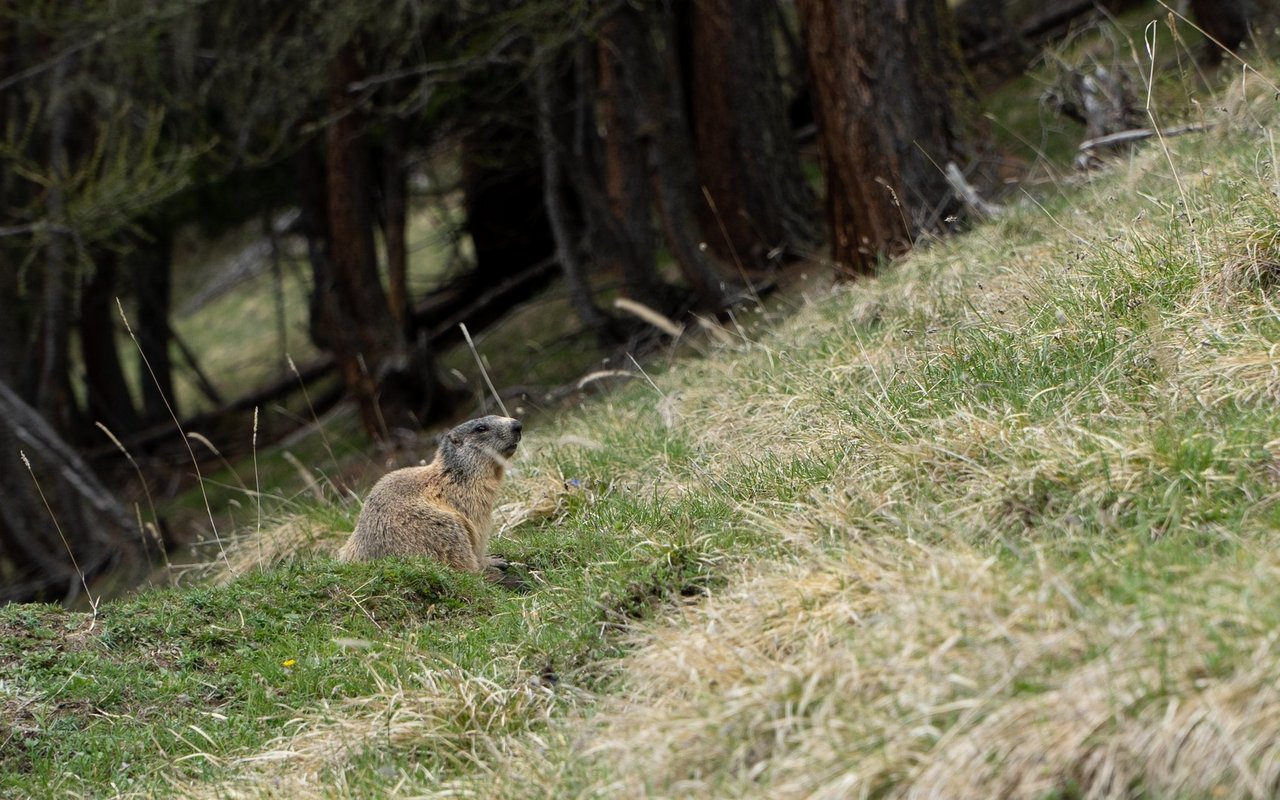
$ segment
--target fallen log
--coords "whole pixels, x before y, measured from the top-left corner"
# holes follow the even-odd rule
[[[1159,130],[1148,128],[1125,130],[1085,140],[1078,145],[1078,150],[1083,153],[1102,148],[1144,140],[1158,135],[1163,138],[1174,137],[1190,133],[1200,132],[1206,130],[1207,126],[1198,123],[1194,123]]]

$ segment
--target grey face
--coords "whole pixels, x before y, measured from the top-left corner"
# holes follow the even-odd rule
[[[493,415],[464,422],[450,431],[449,438],[456,446],[473,446],[483,451],[496,453],[507,458],[515,453],[522,434],[522,423],[516,419]]]

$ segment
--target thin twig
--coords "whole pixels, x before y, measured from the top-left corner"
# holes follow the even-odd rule
[[[156,529],[156,543],[162,555],[167,570],[172,580],[172,567],[164,540],[159,534],[159,516],[147,481],[137,462],[119,438],[100,421],[94,424],[110,439],[126,458],[135,470],[145,495]],[[139,511],[139,528],[145,544],[146,531]]]
[[[217,528],[205,485],[205,480],[187,434],[167,397],[160,391],[160,396],[181,436],[193,465],[210,525],[222,559],[235,574],[227,558],[226,551]],[[156,385],[159,389],[160,383],[128,320],[121,301],[116,297],[118,309],[130,338],[134,341],[144,364]]]
[[[1085,140],[1078,147],[1078,151],[1085,152],[1097,148],[1143,140],[1154,136],[1165,137],[1172,137],[1206,130],[1210,126],[1200,123],[1193,123],[1159,130],[1152,128],[1148,128],[1125,130]]]
[[[257,502],[257,515],[256,532],[260,533],[261,529],[262,517],[260,480],[257,457],[257,443],[259,412],[259,408],[255,405],[253,415],[253,420],[251,446],[255,484],[255,495]]]
[[[994,218],[1003,213],[1004,209],[999,205],[988,201],[981,197],[976,188],[968,181],[960,167],[954,162],[948,162],[945,167],[944,174],[953,191],[971,211],[984,218]]]
[[[338,462],[328,440],[323,427],[320,422],[308,393],[305,382],[291,356],[286,353],[286,360],[290,369],[296,377],[324,447],[335,469],[338,469]],[[255,412],[255,426],[256,424],[256,410]]]
[[[626,355],[642,376],[654,390],[657,394],[665,399],[667,396],[657,385],[651,378],[635,358],[629,351]]]
[[[491,393],[497,404],[502,411],[504,416],[510,417],[509,413],[490,378],[480,357],[465,323],[459,323],[459,326],[470,350]]]
[[[83,571],[79,565],[60,525],[35,475],[30,462],[24,452],[20,450],[19,454],[34,482],[38,493],[41,498],[66,549],[80,580],[85,593],[89,600],[95,620],[98,604],[98,600],[94,598],[90,591]]]
[[[618,297],[614,302],[614,307],[631,314],[669,335],[674,339],[679,339],[684,331],[684,326],[679,324],[657,311],[643,304],[627,298]]]

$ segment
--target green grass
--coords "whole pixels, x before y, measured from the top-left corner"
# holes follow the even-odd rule
[[[735,531],[730,513],[714,499],[690,497],[674,504],[661,497],[621,497],[607,488],[581,490],[568,505],[574,524],[532,526],[499,550],[542,588],[518,594],[428,563],[392,560],[368,565],[341,565],[327,558],[302,557],[268,570],[251,570],[221,586],[147,590],[132,599],[104,604],[93,617],[35,605],[0,608],[0,657],[6,714],[0,737],[0,793],[6,797],[113,794],[128,791],[162,795],[168,781],[217,781],[227,759],[287,732],[298,713],[319,703],[376,694],[390,682],[421,668],[459,668],[499,685],[517,684],[545,672],[568,671],[585,684],[604,676],[597,665],[620,651],[620,631],[675,597],[700,595],[715,580],[708,559],[747,548],[751,539]],[[455,752],[433,752],[432,773],[456,771]],[[470,718],[455,719],[456,748],[468,750]],[[719,531],[707,537],[706,522],[720,518]],[[371,758],[362,762],[375,771],[385,759]]]
[[[456,628],[466,594],[472,611],[485,609],[487,598],[478,583],[429,566],[386,563],[366,569],[311,561],[244,578],[227,587],[150,591],[133,601],[106,605],[94,621],[21,606],[5,609],[0,624],[7,674],[22,676],[20,685],[51,688],[28,696],[24,712],[42,736],[24,733],[21,723],[8,729],[1,789],[8,796],[29,792],[36,796],[99,790],[114,783],[121,790],[156,778],[157,759],[175,759],[181,776],[207,775],[219,756],[240,744],[257,741],[288,719],[280,710],[321,697],[371,690],[376,686],[366,651],[352,651],[339,644],[341,638],[366,639],[380,652],[387,627],[420,629],[427,638]]]
[[[1271,143],[1277,111],[1272,85],[1219,89],[1224,113],[1214,135],[1153,144],[1062,195],[1012,206],[1003,217],[946,242],[927,243],[876,279],[801,299],[754,335],[660,369],[573,411],[532,424],[500,502],[494,551],[516,563],[529,585],[516,593],[418,561],[341,566],[330,559],[357,511],[350,498],[296,500],[275,512],[261,534],[228,536],[230,565],[206,568],[203,584],[103,604],[94,616],[35,606],[0,609],[0,796],[625,797],[1257,797],[1279,785],[1280,557],[1280,313],[1280,213]],[[307,466],[328,457],[308,441]]]

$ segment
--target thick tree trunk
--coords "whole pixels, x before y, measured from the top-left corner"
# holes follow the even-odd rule
[[[70,383],[69,333],[72,328],[70,283],[73,278],[73,269],[67,261],[66,247],[60,234],[54,234],[46,251],[48,258],[47,268],[42,276],[43,294],[40,310],[41,317],[37,349],[34,354],[35,378],[34,405],[59,430],[65,432],[71,430],[75,412]]]
[[[19,277],[19,271],[15,266],[19,257],[18,249],[0,242],[0,257],[5,260],[6,266],[0,269],[0,380],[18,386],[26,351],[25,320],[29,306],[23,295]]]
[[[699,221],[704,239],[722,260],[758,269],[767,265],[769,253],[794,253],[814,246],[817,203],[802,174],[798,148],[788,125],[788,114],[774,43],[778,25],[776,5],[768,0],[702,0],[686,5],[689,53],[685,61],[697,172],[706,198],[699,206]]]
[[[33,405],[58,429],[65,432],[71,428],[72,402],[69,379],[69,332],[71,328],[71,293],[74,276],[72,245],[64,231],[52,230],[45,246],[46,261],[43,280],[42,314]],[[54,69],[51,104],[49,155],[52,178],[46,197],[46,218],[53,226],[60,227],[67,225],[65,186],[69,180],[68,153],[72,112],[71,88],[67,79],[71,57],[61,57]]]
[[[648,177],[665,241],[700,305],[719,308],[733,302],[738,281],[722,275],[696,226],[697,210],[703,201],[698,184],[675,49],[674,21],[669,10],[658,9],[652,17],[645,17],[640,10],[624,4],[602,29],[600,46],[605,57],[601,72],[608,75],[614,96],[610,102],[626,104],[619,109],[618,127],[606,130],[606,135],[625,138],[616,155],[624,158],[644,158],[641,167],[633,163],[619,164],[628,180],[627,191],[635,191],[630,184],[642,169]],[[664,52],[659,53],[658,36],[666,45]]]
[[[377,269],[370,196],[368,160],[363,118],[347,88],[360,77],[354,45],[348,44],[339,52],[330,68],[329,112],[332,119],[325,133],[327,268],[323,283],[318,279],[316,289],[321,293],[322,325],[326,327],[346,385],[357,401],[365,431],[376,438],[384,438],[389,431],[378,404],[377,375],[383,363],[397,348],[392,326],[385,325],[388,306]]]
[[[889,2],[822,0],[797,0],[804,27],[820,153],[826,179],[826,206],[837,278],[848,279],[872,272],[881,256],[905,251],[920,233],[934,228],[941,219],[960,210],[943,172],[949,160],[963,165],[971,159],[970,140],[976,115],[974,93],[961,61],[945,0],[895,0]]]
[[[625,64],[636,59],[634,40],[616,15],[603,24],[598,49],[597,85],[594,94],[602,136],[600,165],[607,213],[588,218],[593,224],[595,239],[605,241],[604,254],[621,271],[628,296],[632,299],[655,308],[663,295],[655,270],[657,243],[652,212],[653,199],[645,167],[645,156],[637,134],[640,128],[637,112],[639,99],[625,78]],[[582,187],[590,181],[579,179],[576,184],[589,214],[597,207]],[[591,137],[597,135],[593,119],[587,123],[592,126]]]
[[[640,59],[632,76],[641,94],[641,131],[646,144],[650,177],[654,185],[659,219],[668,246],[701,304],[719,309],[733,302],[740,281],[723,276],[696,225],[697,209],[705,202],[699,186],[675,45],[676,36],[674,14],[665,9],[647,24],[634,9],[628,7],[619,13],[637,23],[636,34],[641,44]],[[654,31],[665,38],[665,52],[659,52],[653,35]]]
[[[19,387],[18,378],[24,350],[22,316],[27,304],[22,301],[22,291],[17,266],[22,251],[26,249],[17,243],[26,236],[0,237],[0,279],[0,381]],[[0,16],[0,74],[11,75],[19,72],[18,29],[17,22],[9,16]],[[20,93],[15,91],[0,92],[0,131],[9,131],[12,120],[19,118],[22,110]],[[0,196],[15,207],[24,206],[26,198],[17,196],[17,177],[13,169],[0,169]]]
[[[472,279],[477,286],[487,287],[522,272],[552,255],[556,246],[544,204],[543,174],[538,152],[536,111],[530,98],[513,94],[503,114],[471,129],[463,137],[463,184],[466,212],[466,227],[474,246],[475,266]]]
[[[82,288],[78,330],[85,375],[86,404],[90,423],[101,422],[123,439],[139,430],[142,422],[124,376],[116,332],[119,319],[116,303],[116,278],[119,255],[112,251],[103,251],[96,256],[94,273]]]
[[[438,379],[425,346],[411,348],[402,329],[392,317],[378,271],[370,179],[369,146],[363,114],[348,88],[362,76],[354,44],[348,43],[337,55],[330,66],[328,108],[331,120],[324,137],[323,224],[324,248],[311,251],[315,277],[311,327],[315,344],[334,353],[345,387],[358,403],[365,432],[376,438],[385,438],[393,426],[420,426],[432,411],[437,398]],[[314,175],[315,167],[303,171]]]
[[[1209,58],[1222,59],[1222,48],[1235,51],[1243,41],[1248,32],[1249,20],[1249,0],[1191,0],[1190,5],[1195,21],[1213,41],[1209,43]]]

